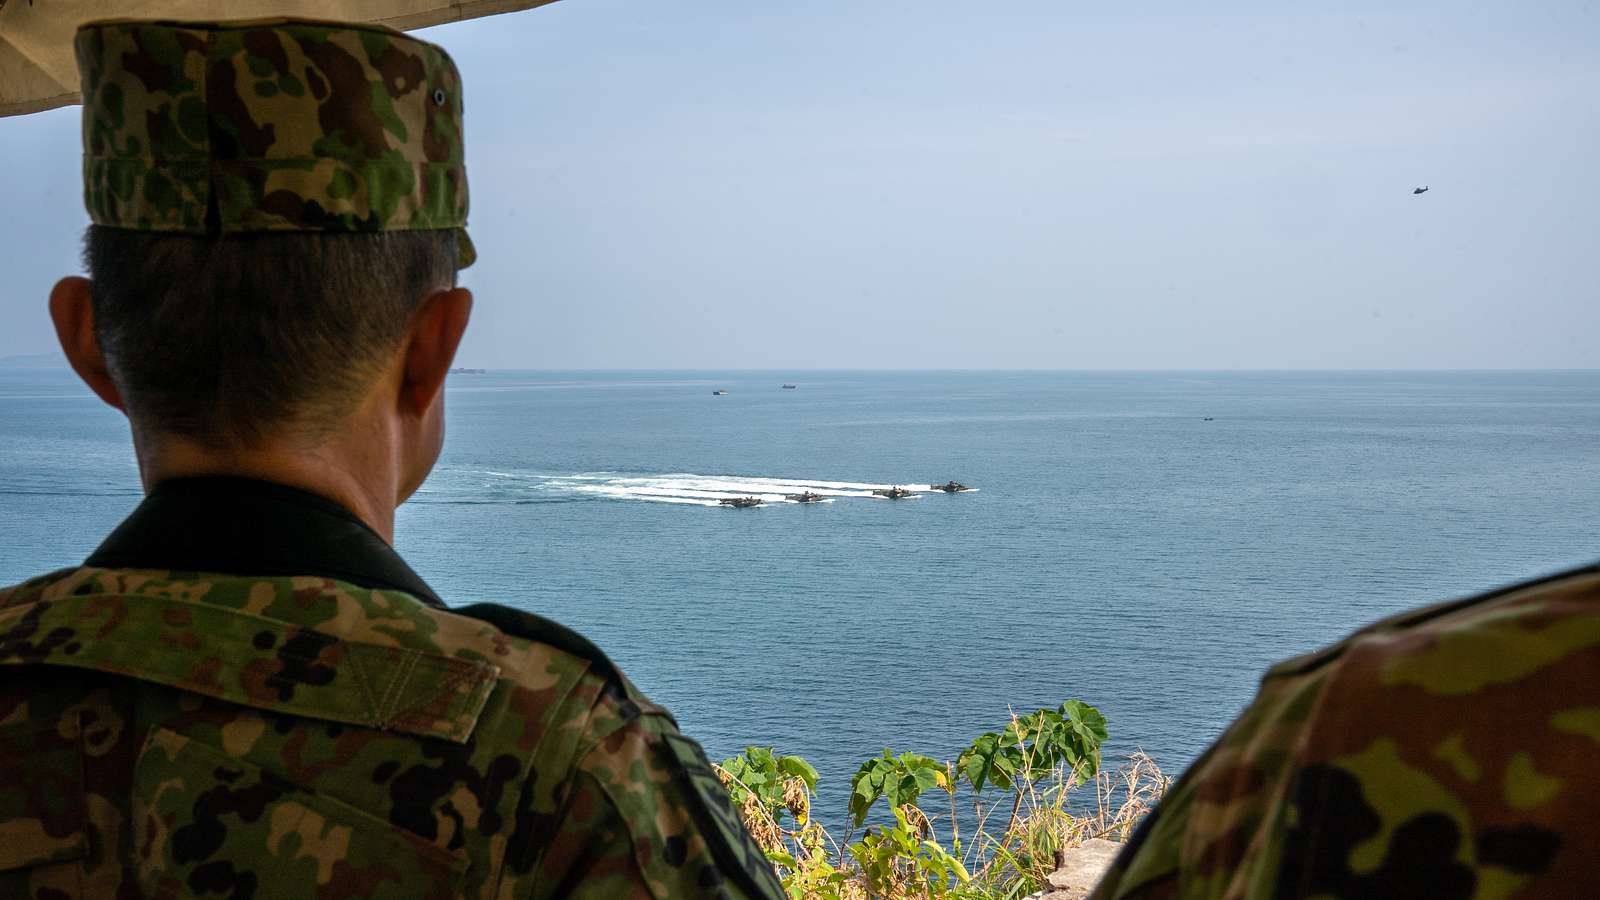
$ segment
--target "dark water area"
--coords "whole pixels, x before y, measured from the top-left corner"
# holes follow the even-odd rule
[[[399,514],[397,546],[450,603],[494,601],[529,609],[585,632],[718,759],[754,743],[812,759],[823,777],[820,814],[841,822],[850,773],[885,747],[945,756],[1019,712],[1077,697],[1100,707],[1111,723],[1111,752],[1145,749],[1173,774],[1192,761],[1249,699],[1264,668],[1401,609],[1600,559],[1600,372],[1123,373],[494,372],[451,377],[448,445],[432,480]],[[140,497],[125,424],[62,372],[0,371],[0,512],[11,525],[0,547],[0,583],[80,561]],[[962,480],[978,492],[893,501],[870,497],[872,486],[946,481]],[[756,509],[723,508],[716,499],[749,493],[770,500]],[[805,484],[829,496],[823,504],[782,503]]]

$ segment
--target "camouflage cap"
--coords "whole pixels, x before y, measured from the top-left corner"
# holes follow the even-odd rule
[[[465,231],[468,200],[463,151],[461,80],[448,54],[433,44],[378,26],[291,19],[234,22],[100,21],[80,27],[75,46],[82,83],[85,201],[93,223],[121,228],[194,234],[300,231],[359,232],[454,228],[458,236],[459,266],[470,265],[476,255]]]

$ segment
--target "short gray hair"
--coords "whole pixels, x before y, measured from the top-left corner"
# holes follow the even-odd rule
[[[309,435],[331,432],[367,388],[385,357],[396,350],[419,303],[433,291],[455,285],[456,237],[451,230],[320,233],[296,232],[210,236],[166,234],[94,225],[85,235],[85,262],[91,279],[97,335],[134,427],[177,435],[214,448],[254,446],[291,429]]]

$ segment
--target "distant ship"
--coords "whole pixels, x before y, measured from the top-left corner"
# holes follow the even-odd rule
[[[714,390],[712,395],[727,395],[729,392],[726,390]]]
[[[448,374],[470,374],[475,375],[486,374],[486,370],[481,368],[473,368],[455,367],[448,370]]]
[[[796,389],[798,385],[792,384],[786,384],[788,383],[780,385],[782,389]]]
[[[737,508],[749,508],[759,506],[764,504],[763,500],[754,496],[723,498],[718,502],[722,505]]]
[[[912,491],[901,487],[897,485],[887,489],[876,489],[872,491],[873,495],[889,499],[902,499],[915,496]]]
[[[819,502],[825,498],[821,495],[810,491],[805,491],[800,494],[795,494],[785,495],[786,499],[800,503],[812,503]]]
[[[947,493],[957,493],[973,490],[962,483],[952,480],[942,484],[933,484],[930,489]]]

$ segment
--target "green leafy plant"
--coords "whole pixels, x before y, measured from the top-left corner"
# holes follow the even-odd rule
[[[777,821],[786,813],[793,815],[797,824],[804,826],[809,820],[809,794],[815,790],[818,774],[812,765],[799,756],[776,755],[771,747],[747,747],[743,754],[724,761],[721,765],[725,783],[736,806],[743,807],[753,798]],[[795,781],[803,786],[807,796],[797,797]]]
[[[982,734],[956,760],[956,770],[978,793],[991,783],[1003,790],[1011,790],[1018,779],[1034,782],[1064,766],[1071,777],[1081,782],[1093,777],[1099,769],[1101,744],[1107,737],[1106,721],[1097,709],[1080,701],[1068,700],[1055,710],[1041,709],[1024,717],[1016,718],[1000,731]]]
[[[945,766],[932,758],[919,754],[908,752],[895,756],[887,747],[881,756],[865,761],[852,778],[849,806],[855,825],[859,827],[863,823],[870,808],[881,797],[885,798],[892,809],[916,803],[919,796],[925,791],[937,788],[949,788],[949,781]]]
[[[826,858],[811,860],[793,855],[785,850],[767,854],[777,868],[784,887],[791,900],[842,900],[846,897],[851,876],[849,871],[836,867]]]
[[[894,807],[895,825],[871,828],[862,840],[848,847],[860,869],[870,896],[910,896],[947,897],[953,884],[964,884],[971,878],[961,861],[933,840],[923,837],[924,827],[909,821],[909,815],[921,816],[914,806],[908,805]]]
[[[1092,836],[1124,839],[1166,788],[1166,778],[1148,757],[1136,753],[1113,773],[1102,770],[1101,746],[1107,736],[1106,720],[1093,706],[1071,699],[1058,707],[1016,716],[1002,729],[978,736],[953,762],[888,750],[864,762],[852,778],[848,809],[853,826],[860,828],[879,799],[884,799],[895,821],[867,828],[861,839],[840,846],[810,814],[818,777],[815,769],[801,757],[779,755],[771,747],[750,747],[716,767],[749,831],[773,863],[791,900],[904,900],[927,897],[955,900],[1015,900],[1039,888],[1061,850]],[[935,787],[944,793],[950,813],[930,817],[921,804]],[[1068,800],[1070,792],[1084,783],[1093,785],[1092,807],[1082,814]],[[972,809],[964,819],[957,808],[959,781],[969,783]],[[1002,801],[1011,807],[1003,828],[991,827],[991,814]],[[962,821],[977,825],[966,843],[961,840]],[[940,821],[949,828],[949,849],[937,834]]]

